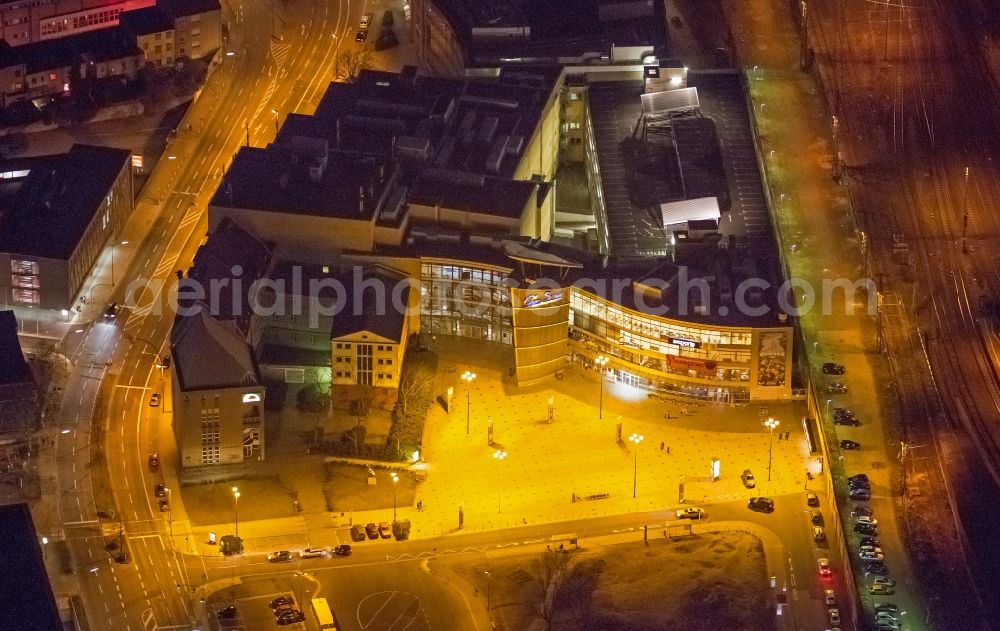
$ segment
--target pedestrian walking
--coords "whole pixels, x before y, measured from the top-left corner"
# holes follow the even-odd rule
[[[664,451],[665,446],[665,442],[661,440],[660,449],[661,452]]]
[[[668,446],[667,445],[666,450],[667,455],[670,455],[671,451],[670,446]]]

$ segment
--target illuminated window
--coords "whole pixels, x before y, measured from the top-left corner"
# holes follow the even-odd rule
[[[40,303],[40,298],[38,290],[29,289],[13,288],[12,291],[12,298],[15,303],[23,304],[36,305]]]

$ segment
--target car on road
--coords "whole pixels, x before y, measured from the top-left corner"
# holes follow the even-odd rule
[[[687,507],[676,511],[676,517],[679,519],[704,519],[706,516],[704,509],[697,507]]]
[[[831,362],[823,363],[822,370],[823,373],[829,375],[841,375],[845,374],[846,370],[844,366],[837,363]]]
[[[158,505],[160,512],[169,512],[170,508],[168,500],[164,498],[159,500]]]
[[[325,549],[321,548],[307,548],[299,552],[299,557],[302,559],[307,559],[325,557],[326,553]]]
[[[362,29],[357,31],[355,38],[355,42],[363,42],[367,39],[368,31],[367,29]]]
[[[823,517],[821,512],[817,510],[811,510],[810,513],[810,520],[813,525],[823,525],[824,522]]]
[[[847,439],[840,440],[840,445],[841,449],[846,450],[860,450],[860,443],[856,441]]]
[[[282,605],[294,605],[295,601],[293,597],[285,595],[287,596],[280,596],[274,599],[270,602],[270,606],[273,610]]]
[[[378,533],[381,538],[386,539],[390,539],[392,536],[392,530],[389,522],[384,521],[379,523],[378,529]]]
[[[832,625],[839,625],[841,620],[840,618],[839,609],[835,608],[828,609],[829,620]]]
[[[332,555],[337,556],[349,556],[352,554],[352,550],[351,545],[341,544],[331,549]]]
[[[812,530],[813,532],[813,537],[814,541],[819,542],[825,541],[826,537],[824,529],[822,526],[813,526]]]
[[[156,452],[149,454],[147,462],[148,466],[151,471],[156,471],[159,467],[159,454]]]
[[[216,612],[217,618],[221,620],[228,619],[233,619],[237,617],[238,610],[235,606],[231,605],[220,609]]]
[[[830,577],[832,573],[828,558],[819,558],[817,561],[819,573],[820,577]]]
[[[374,523],[368,523],[365,527],[365,532],[369,540],[370,539],[377,539],[379,536],[379,531],[378,526]]]
[[[835,594],[834,590],[830,589],[826,589],[824,592],[824,601],[826,605],[831,606],[836,605],[836,601]]]
[[[357,542],[366,540],[365,530],[364,526],[358,524],[354,524],[351,528],[351,537],[353,541]]]
[[[161,498],[167,496],[167,487],[163,484],[156,484],[154,487],[154,493],[155,497]]]
[[[765,512],[770,513],[774,511],[774,503],[773,499],[764,497],[755,497],[749,499],[748,506],[749,509],[757,512]]]
[[[117,318],[118,307],[117,303],[111,303],[106,309],[103,315],[105,321],[113,321]]]
[[[812,507],[820,507],[820,502],[818,497],[814,492],[810,492],[806,494],[807,506]]]
[[[369,28],[370,25],[373,18],[373,13],[365,13],[362,17],[360,24],[360,28],[365,29]]]
[[[886,585],[879,583],[873,583],[869,588],[869,593],[873,595],[890,595],[894,593],[894,589]]]
[[[755,479],[753,474],[751,470],[745,469],[740,477],[743,484],[746,488],[750,489],[755,488]]]
[[[267,554],[266,557],[268,561],[274,563],[289,562],[293,560],[293,557],[291,552],[287,550],[282,550],[280,551],[272,552]]]
[[[158,407],[160,404],[160,393],[153,393],[150,398],[149,406],[154,407]]]
[[[283,626],[305,621],[305,614],[299,610],[294,610],[284,614],[277,619],[277,625]]]
[[[830,394],[844,394],[848,392],[847,386],[841,382],[835,381],[827,385],[826,392]]]

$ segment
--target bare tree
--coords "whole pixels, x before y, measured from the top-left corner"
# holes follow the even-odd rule
[[[545,622],[547,630],[551,630],[555,611],[556,599],[570,569],[570,555],[562,551],[547,549],[532,564],[532,577],[541,592],[541,600],[538,614]]]
[[[434,380],[433,374],[423,370],[411,370],[406,373],[398,387],[397,404],[400,414],[406,415],[414,408],[429,405],[432,385]]]
[[[373,49],[368,45],[348,46],[339,51],[334,59],[333,76],[335,81],[344,82],[353,82],[362,71],[371,67],[373,56]]]

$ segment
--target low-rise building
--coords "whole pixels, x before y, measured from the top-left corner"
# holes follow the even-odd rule
[[[22,308],[69,310],[83,298],[84,283],[108,242],[116,237],[134,208],[130,150],[75,144],[68,153],[62,154],[5,160],[0,175],[0,305]]]
[[[38,420],[39,408],[39,394],[37,385],[29,364],[25,360],[18,337],[17,324],[13,310],[0,311],[0,434],[22,431],[35,426]]]
[[[199,303],[188,307],[176,318],[171,336],[171,351],[173,359],[173,415],[181,466],[185,468],[205,465],[236,464],[249,460],[263,460],[265,453],[265,426],[264,391],[250,344],[238,330],[233,320],[221,321],[214,318],[204,304]]]
[[[172,66],[177,55],[174,45],[174,37],[175,31],[174,20],[157,5],[123,13],[120,18],[121,25],[135,35],[137,46],[143,51],[145,62],[148,66],[155,68],[166,66]]]
[[[222,46],[222,12],[219,0],[160,0],[158,5],[173,20],[175,59],[198,59],[212,56]]]

